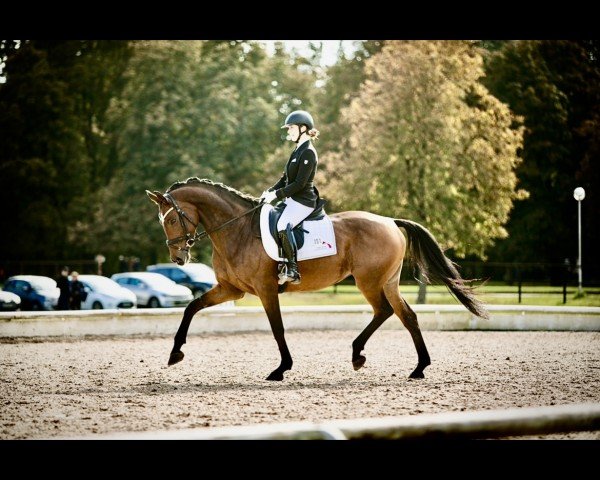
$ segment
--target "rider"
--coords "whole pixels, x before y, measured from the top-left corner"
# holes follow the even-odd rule
[[[270,188],[264,191],[261,197],[267,204],[276,199],[283,201],[285,205],[283,212],[277,223],[277,230],[284,254],[288,261],[287,275],[281,280],[295,284],[300,284],[300,278],[297,263],[297,249],[291,230],[311,214],[316,206],[318,196],[318,192],[312,183],[317,169],[318,155],[311,141],[312,138],[318,138],[319,131],[314,128],[314,122],[312,117],[307,111],[297,110],[288,115],[282,128],[287,128],[288,139],[294,142],[296,146],[287,163],[282,176],[278,182]]]

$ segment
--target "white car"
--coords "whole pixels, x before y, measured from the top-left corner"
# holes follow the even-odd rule
[[[190,263],[180,266],[173,263],[161,263],[147,266],[146,270],[152,272],[164,275],[178,284],[185,286],[191,289],[195,297],[198,297],[213,287],[217,282],[216,276],[212,268],[207,265],[200,263]]]
[[[191,290],[185,286],[179,285],[163,275],[158,273],[146,272],[126,272],[112,275],[112,279],[122,286],[130,290],[136,295],[138,306],[145,305],[152,308],[163,307],[174,307],[187,306],[194,298]]]
[[[83,283],[87,296],[86,300],[82,302],[81,309],[104,309],[133,308],[137,306],[137,299],[134,293],[128,289],[121,286],[112,279],[98,275],[79,275],[78,279]]]
[[[0,311],[13,311],[19,309],[21,304],[21,298],[17,295],[11,292],[0,290]]]

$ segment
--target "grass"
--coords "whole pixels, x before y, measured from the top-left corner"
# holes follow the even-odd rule
[[[585,293],[583,297],[577,298],[577,287],[567,287],[567,302],[563,305],[563,298],[562,287],[540,286],[532,286],[524,285],[522,288],[521,305],[562,306],[600,306],[600,288],[584,288]],[[338,285],[336,294],[332,286],[316,292],[288,293],[280,294],[280,304],[284,306],[323,305],[352,305],[367,304],[366,300],[354,285]],[[518,287],[503,285],[487,285],[479,289],[479,297],[484,303],[492,305],[518,305]],[[458,304],[457,300],[449,293],[445,286],[427,286],[426,304]],[[416,304],[418,285],[400,285],[400,291],[409,304]],[[247,294],[242,299],[235,301],[235,306],[262,306],[259,298],[253,295]]]

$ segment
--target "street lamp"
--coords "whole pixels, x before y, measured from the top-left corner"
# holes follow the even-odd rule
[[[581,202],[585,197],[585,190],[581,187],[577,187],[574,191],[573,195],[578,202],[578,262],[577,260],[578,278],[579,283],[578,290],[578,295],[583,295],[582,282],[582,255],[581,232]]]

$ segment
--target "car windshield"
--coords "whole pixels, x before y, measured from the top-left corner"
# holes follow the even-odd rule
[[[32,287],[36,290],[47,290],[52,289],[56,287],[56,281],[50,278],[39,277],[41,278],[28,279]]]
[[[139,279],[148,284],[152,288],[172,288],[176,283],[164,276],[160,274],[156,273],[156,274],[140,276]],[[133,278],[138,278],[137,276]]]
[[[100,276],[84,276],[79,279],[84,283],[95,289],[105,290],[108,289],[113,289],[120,286],[116,282],[106,277]]]
[[[212,269],[206,265],[200,264],[188,264],[180,267],[183,271],[189,275],[192,280],[201,282],[216,283],[216,278],[214,273]]]

